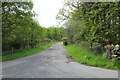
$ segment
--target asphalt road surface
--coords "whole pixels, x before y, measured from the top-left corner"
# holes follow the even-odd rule
[[[9,61],[5,62],[2,63],[2,70],[3,78],[118,78],[118,71],[114,70],[103,69],[101,68],[86,66],[82,64],[76,62],[67,57],[66,53],[66,49],[62,46],[62,43],[59,43],[52,46],[48,49],[44,51],[34,55],[19,59]]]

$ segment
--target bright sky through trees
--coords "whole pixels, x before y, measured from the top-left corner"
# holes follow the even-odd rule
[[[55,25],[55,26],[59,24],[58,23],[56,20],[56,16],[59,10],[62,6],[64,0],[33,0],[34,6],[33,5],[33,9],[38,15],[38,17],[36,18],[39,22],[41,26],[45,27],[49,27]]]

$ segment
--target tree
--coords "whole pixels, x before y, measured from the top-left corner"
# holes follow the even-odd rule
[[[65,30],[70,34],[66,35],[69,39],[70,42],[74,43],[79,42],[83,40],[84,41],[89,41],[87,42],[91,43],[91,48],[93,43],[99,43],[103,46],[107,44],[119,44],[120,39],[119,30],[120,29],[119,25],[120,16],[119,12],[120,8],[120,2],[87,2],[74,1],[74,3],[72,0],[68,0],[65,4],[65,5],[60,11],[57,16],[57,19],[65,22],[65,25],[62,25],[66,27]]]
[[[2,16],[3,14],[2,29],[2,41],[3,41],[2,43],[3,51],[5,51],[20,49],[30,47],[34,47],[38,45],[38,44],[44,40],[45,36],[45,29],[39,25],[39,23],[32,18],[36,15],[33,10],[32,12],[33,4],[32,2],[3,2],[2,5],[3,11]]]

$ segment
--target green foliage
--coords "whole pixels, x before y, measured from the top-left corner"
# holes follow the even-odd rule
[[[50,42],[52,40],[49,38],[45,38],[44,41],[46,42]]]
[[[47,28],[41,27],[39,23],[34,19],[32,19],[36,16],[36,12],[35,14],[33,10],[32,12],[33,4],[32,2],[3,2],[2,5],[3,12],[2,15],[2,44],[3,54],[4,56],[5,52],[7,52],[11,51],[11,53],[14,53],[20,49],[32,48],[40,45],[46,40],[49,42],[51,40],[61,40],[62,34],[62,28],[57,28],[53,27]]]
[[[100,43],[93,43],[92,46],[92,50],[97,54],[103,53],[104,51],[104,49]]]
[[[2,5],[3,10],[2,17],[3,15],[2,24],[2,41],[3,41],[2,43],[3,51],[8,51],[13,49],[13,51],[16,49],[24,48],[28,47],[32,47],[36,46],[39,42],[40,41],[41,41],[43,36],[41,35],[44,34],[41,26],[39,26],[39,25],[32,17],[36,16],[35,15],[35,14],[32,10],[33,5],[32,2],[3,2]],[[40,36],[36,36],[35,32],[36,33],[38,33],[36,34]]]
[[[64,41],[67,41],[68,40],[67,37],[62,37],[63,42]]]
[[[92,51],[87,49],[87,48],[76,45],[70,44],[68,46],[64,46],[67,50],[67,55],[74,59],[74,60],[83,64],[91,66],[104,68],[116,70],[118,69],[118,61],[114,60],[112,61],[108,61],[105,57],[104,59],[103,55],[95,55],[93,51],[92,53]]]
[[[74,1],[74,2],[71,0],[67,0],[64,5],[64,6],[59,12],[56,18],[58,19],[56,20],[62,21],[60,22],[64,21],[63,27],[65,27],[65,35],[68,39],[69,43],[80,44],[86,47],[91,48],[94,52],[98,54],[103,52],[104,51],[103,46],[110,44],[119,44],[120,40],[120,13],[119,15],[120,7],[120,2],[81,2],[78,0]]]
[[[45,29],[47,30],[46,33],[46,37],[52,40],[56,40],[60,41],[63,35],[62,34],[62,28],[60,27],[61,28],[57,27],[50,27]]]
[[[117,65],[118,67],[119,63],[118,65],[118,60],[114,58],[113,60],[112,58],[112,62],[113,66]]]
[[[64,26],[66,31],[66,35],[68,38],[69,42],[74,43],[80,43],[82,41],[87,41],[92,44],[95,43],[99,43],[103,46],[107,44],[119,44],[120,38],[120,34],[119,36],[120,30],[120,16],[119,12],[120,8],[120,3],[118,2],[86,2],[74,1],[74,3],[73,4],[72,0],[67,0],[69,1],[66,1],[65,5],[60,11],[57,16],[57,19],[62,21],[65,20],[66,20]],[[91,46],[92,48],[92,45]]]

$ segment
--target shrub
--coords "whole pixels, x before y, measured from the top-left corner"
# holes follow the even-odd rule
[[[50,42],[52,40],[49,38],[45,38],[44,41],[46,42]]]
[[[100,43],[93,43],[92,48],[93,51],[97,54],[99,54],[104,52],[104,49]]]
[[[69,39],[66,37],[64,37],[60,40],[67,41]]]

